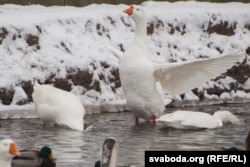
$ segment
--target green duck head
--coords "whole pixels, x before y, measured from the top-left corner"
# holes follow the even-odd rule
[[[45,146],[41,148],[39,152],[39,156],[46,158],[48,158],[52,160],[52,161],[55,160],[55,159],[52,154],[52,150],[47,146]]]
[[[101,167],[101,161],[99,160],[100,161],[96,161],[94,167]]]
[[[227,148],[226,151],[239,151],[239,149],[235,147],[229,147],[231,148]]]

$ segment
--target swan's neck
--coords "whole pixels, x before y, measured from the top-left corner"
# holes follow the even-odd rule
[[[117,151],[116,146],[114,146],[114,150],[113,148],[110,159],[110,167],[116,167]]]
[[[129,54],[126,54],[128,59],[131,60],[131,55],[133,61],[138,60],[148,60],[148,43],[147,38],[146,25],[146,21],[145,19],[137,18],[133,18],[133,19],[135,23],[135,34],[134,38],[132,42],[129,46],[127,52]],[[134,56],[135,55],[137,56]]]
[[[146,38],[147,36],[147,30],[146,19],[134,18],[134,20],[136,27],[135,34],[136,34],[135,38]]]
[[[226,112],[215,112],[213,116],[217,118],[218,119],[219,119],[224,123],[229,123],[236,124],[240,123],[240,121],[237,117],[230,113]]]
[[[3,158],[5,157],[1,157],[0,162],[1,167],[11,167],[11,158],[9,157]],[[1,156],[1,155],[0,154],[0,156]]]

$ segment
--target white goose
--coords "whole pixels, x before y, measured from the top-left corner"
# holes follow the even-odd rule
[[[11,167],[11,161],[13,157],[20,154],[18,150],[14,141],[10,139],[4,139],[0,141],[0,166],[3,167]]]
[[[170,127],[178,129],[201,129],[205,128],[207,129],[211,129],[223,126],[223,124],[228,123],[239,125],[243,124],[243,121],[229,111],[224,110],[218,111],[216,111],[212,116],[208,113],[192,111],[180,110],[178,110],[172,113],[166,114],[157,119],[156,121],[160,122],[165,127]]]
[[[56,123],[60,125],[65,125],[70,128],[75,130],[82,131],[84,130],[84,120],[85,110],[82,104],[77,96],[70,92],[65,91],[51,86],[49,85],[41,85],[37,83],[33,86],[34,91],[32,95],[33,100],[36,105],[37,110],[38,114],[40,117],[44,122],[48,122],[48,121]]]
[[[164,101],[156,88],[156,82],[159,81],[162,87],[171,95],[176,95],[184,93],[203,84],[207,81],[216,77],[230,68],[238,62],[242,60],[245,54],[239,52],[212,58],[182,62],[159,64],[151,62],[148,57],[149,52],[148,48],[146,26],[146,19],[144,11],[140,6],[133,5],[124,11],[134,20],[136,28],[135,36],[131,44],[128,45],[124,53],[114,48],[110,45],[101,41],[107,49],[109,49],[114,55],[120,59],[120,66],[119,70],[121,83],[127,102],[129,108],[135,115],[135,123],[138,124],[138,119],[140,117],[146,120],[152,120],[154,126],[155,124],[155,119],[162,115],[164,108]]]
[[[122,165],[118,164],[117,166],[117,142],[116,138],[110,137],[106,139],[105,139],[102,145],[101,150],[101,160],[95,162],[95,163],[94,167],[135,167],[132,165]]]

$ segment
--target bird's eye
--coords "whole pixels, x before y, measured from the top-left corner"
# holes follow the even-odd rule
[[[139,11],[138,7],[136,10]]]

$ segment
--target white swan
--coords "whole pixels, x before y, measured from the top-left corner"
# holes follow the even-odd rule
[[[72,129],[82,131],[84,130],[84,120],[85,110],[82,104],[77,96],[70,92],[65,91],[51,86],[49,85],[41,85],[37,83],[33,86],[34,91],[32,95],[33,100],[36,105],[37,110],[38,114],[40,117],[44,122],[49,121],[51,121],[56,123],[60,125],[65,125]]]
[[[192,111],[180,110],[178,110],[172,113],[166,114],[157,119],[156,121],[160,122],[165,127],[170,127],[178,129],[203,129],[201,128],[211,129],[223,126],[223,124],[228,123],[239,125],[243,124],[243,121],[238,118],[233,114],[229,111],[224,110],[218,111],[216,111],[212,116],[208,113]]]
[[[119,70],[121,83],[127,102],[129,108],[135,115],[135,121],[138,125],[138,118],[140,117],[147,120],[152,120],[155,126],[155,119],[162,115],[164,108],[164,102],[160,94],[156,88],[156,82],[159,81],[161,85],[169,94],[176,95],[184,93],[203,84],[207,81],[216,77],[230,68],[238,62],[242,60],[245,54],[243,53],[234,53],[213,58],[206,59],[172,63],[159,64],[151,62],[148,57],[149,52],[148,48],[146,26],[146,19],[144,11],[140,6],[133,5],[124,11],[134,20],[136,28],[135,36],[131,44],[128,45],[124,53],[114,48],[110,45],[100,40],[104,45],[109,50],[120,59],[120,66]]]
[[[116,138],[112,137],[108,137],[110,138],[105,139],[102,145],[101,150],[101,160],[96,161],[94,167],[135,167],[132,165],[122,165],[118,164],[117,166],[117,142]]]
[[[18,150],[14,141],[10,139],[4,139],[0,141],[0,166],[3,167],[11,167],[11,161],[13,157],[20,154]]]

